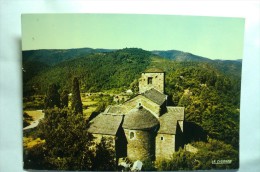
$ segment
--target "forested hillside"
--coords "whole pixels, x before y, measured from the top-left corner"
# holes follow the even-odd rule
[[[95,53],[110,52],[115,50],[103,49],[82,48],[78,48],[80,49],[71,49],[51,50],[30,50],[24,51],[22,52],[22,56],[23,70],[27,72],[26,73],[23,77],[23,81],[26,82],[43,70],[65,61],[70,60],[77,58],[79,58],[88,54]]]
[[[238,148],[238,137],[240,97],[241,67],[241,63],[230,67],[235,69],[230,69],[225,72],[222,72],[223,69],[228,68],[228,64],[221,65],[214,61],[210,63],[190,62],[178,62],[154,58],[152,64],[154,66],[162,68],[166,73],[166,82],[165,89],[167,94],[171,96],[172,101],[175,106],[185,106],[185,116],[187,121],[193,122],[202,127],[211,138],[215,138],[226,142]]]
[[[73,59],[69,61],[60,62],[60,63],[52,67],[47,68],[43,70],[38,74],[30,78],[28,82],[24,82],[24,95],[33,94],[31,93],[43,94],[45,93],[50,83],[56,83],[66,88],[70,88],[71,86],[69,80],[73,78],[74,76],[78,77],[81,83],[81,91],[86,92],[96,92],[115,88],[121,91],[128,88],[131,82],[135,79],[139,77],[141,72],[145,70],[150,63],[152,54],[150,52],[139,49],[125,49],[112,52],[87,54],[79,58]],[[28,78],[29,73],[27,71],[29,69],[23,68],[26,70],[24,73],[24,77]]]

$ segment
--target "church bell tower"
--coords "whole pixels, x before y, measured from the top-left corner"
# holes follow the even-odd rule
[[[156,68],[151,68],[142,73],[140,80],[139,78],[139,92],[140,94],[145,92],[153,88],[162,93],[164,93],[165,74],[161,69]]]

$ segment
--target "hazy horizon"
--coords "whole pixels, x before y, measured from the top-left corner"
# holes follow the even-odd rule
[[[191,16],[159,15],[121,14],[24,14],[22,17],[22,50],[57,49],[73,49],[82,48],[107,49],[140,48],[149,51],[160,50],[158,51],[177,50],[212,59],[232,60],[242,59],[243,55],[244,24],[245,20],[241,18],[209,17]]]

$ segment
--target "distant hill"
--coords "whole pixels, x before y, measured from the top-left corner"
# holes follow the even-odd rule
[[[153,54],[163,57],[167,59],[173,60],[176,61],[188,61],[205,62],[209,62],[213,60],[210,60],[210,59],[188,53],[176,50],[168,50],[166,51],[152,51]]]
[[[34,76],[35,76],[43,70],[65,61],[67,61],[85,56],[88,54],[99,53],[110,52],[116,50],[108,49],[101,49],[83,48],[80,48],[76,49],[62,49],[34,50],[27,50],[22,52],[22,60],[23,70],[26,71],[26,75],[23,75],[23,81],[26,82],[32,78]]]
[[[202,62],[211,64],[211,65],[216,67],[219,70],[228,74],[239,76],[241,76],[242,59],[234,60],[222,60],[216,59],[218,60],[212,60],[208,58],[203,57],[189,53],[184,52],[176,50],[169,50],[165,51],[152,51],[152,53],[161,57],[177,62]]]
[[[36,50],[31,50],[23,51],[22,54],[23,60],[23,64],[26,64],[30,62],[37,62],[44,63],[51,66],[67,60],[72,60],[70,59],[78,58],[87,54],[96,53],[101,53],[114,51],[116,50],[110,49],[103,49],[83,48],[78,48],[76,49],[60,49]]]

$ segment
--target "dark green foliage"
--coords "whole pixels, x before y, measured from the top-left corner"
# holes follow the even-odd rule
[[[44,148],[45,152],[43,161],[46,169],[59,170],[88,170],[92,168],[92,163],[94,155],[92,150],[89,149],[93,144],[92,140],[93,136],[87,132],[87,125],[82,115],[78,114],[75,115],[72,111],[65,109],[61,109],[56,108],[52,109],[45,110],[45,117],[43,121],[39,125],[37,129],[37,133],[40,138],[45,140]],[[43,158],[42,155],[38,158]],[[34,161],[34,158],[29,160]]]
[[[69,92],[66,90],[64,90],[61,95],[61,107],[63,108],[68,107],[68,103],[69,99],[68,96]]]
[[[130,88],[133,92],[134,93],[138,93],[139,91],[139,83],[138,79],[136,79],[130,84]]]
[[[29,149],[24,148],[23,150],[24,158],[24,169],[33,169],[42,170],[47,168],[45,167],[49,165],[48,164],[44,159],[47,151],[46,150],[44,147],[44,144],[38,144],[33,147]]]
[[[219,64],[212,63],[192,62],[174,62],[166,60],[164,62],[162,59],[160,63],[154,63],[155,67],[161,67],[166,73],[166,81],[165,90],[168,95],[172,95],[173,103],[176,106],[185,106],[185,117],[188,122],[193,122],[202,127],[203,129],[209,137],[224,141],[226,143],[231,144],[238,150],[239,120],[239,113],[240,103],[239,105],[240,96],[241,66],[234,63],[232,69],[236,68],[236,74],[231,74],[235,72],[229,72],[223,73]]]
[[[224,143],[220,141],[210,139],[208,143],[202,142],[196,142],[192,144],[199,149],[197,153],[192,153],[185,150],[181,149],[177,152],[173,154],[172,158],[169,160],[164,160],[158,163],[158,170],[162,171],[185,170],[198,170],[221,169],[236,169],[239,167],[238,152],[230,145]],[[214,160],[217,162],[217,160],[232,160],[232,163],[228,164],[217,164],[211,163],[215,161]]]
[[[80,95],[79,84],[79,82],[77,78],[76,77],[73,79],[72,94],[71,107],[73,111],[77,114],[78,113],[83,114],[82,103]]]
[[[35,95],[31,96],[28,96],[23,98],[23,109],[30,110],[44,109],[44,102],[46,95]]]
[[[32,50],[24,51],[22,52],[23,60],[23,64],[29,64],[33,62],[37,62],[37,64],[44,64],[50,66],[72,59],[80,57],[83,55],[94,53],[97,53],[110,52],[115,50],[104,49],[100,49],[84,48],[79,48],[77,49],[64,49],[56,50],[58,49],[48,50]]]
[[[106,103],[102,101],[103,102],[100,102],[94,112],[92,112],[88,120],[91,121],[93,119],[99,114],[104,111],[106,107]]]
[[[151,159],[152,158],[149,158],[144,161],[143,162],[142,171],[157,171],[157,170],[154,163]]]
[[[184,126],[185,132],[184,136],[185,140],[185,143],[188,143],[196,141],[202,141],[206,142],[208,138],[207,137],[207,132],[199,125],[193,122],[189,122],[185,121]]]
[[[45,99],[44,104],[45,102],[45,109],[50,108],[54,108],[56,105],[56,107],[60,107],[60,94],[58,92],[58,86],[55,84],[51,84],[48,89]]]
[[[123,91],[127,90],[129,86],[135,79],[139,78],[140,74],[145,70],[150,63],[151,59],[151,53],[140,49],[124,49],[113,52],[103,53],[89,54],[83,55],[75,59],[69,61],[65,61],[47,69],[42,71],[37,75],[29,79],[24,85],[24,89],[29,90],[33,90],[33,92],[37,94],[47,91],[48,83],[58,83],[69,90],[72,88],[71,80],[72,80],[74,76],[78,76],[78,78],[81,84],[80,90],[86,92],[95,92],[107,90],[115,88]]]
[[[23,128],[29,125],[30,125],[30,121],[31,121],[34,119],[25,112],[23,114]]]
[[[116,170],[117,165],[116,164],[115,148],[113,142],[112,138],[108,138],[102,137],[101,141],[96,147],[96,155],[93,164],[93,170],[102,171],[112,171]]]

